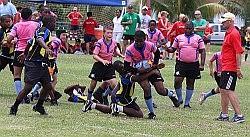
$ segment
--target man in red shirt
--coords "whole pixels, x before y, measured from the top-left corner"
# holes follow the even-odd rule
[[[77,31],[79,28],[79,19],[83,18],[83,16],[77,11],[77,7],[74,7],[72,11],[73,12],[70,12],[67,16],[70,22],[71,22],[70,35],[70,39],[71,41],[73,37],[76,38],[77,38]]]
[[[207,20],[207,24],[206,27],[204,31],[204,43],[205,43],[207,47],[207,51],[209,55],[210,53],[210,41],[211,37],[213,34],[213,30],[210,26],[209,28],[209,23]]]
[[[221,121],[229,121],[228,108],[229,102],[230,100],[231,106],[232,105],[235,112],[234,116],[230,122],[235,123],[241,123],[245,121],[244,117],[240,111],[238,98],[235,92],[234,93],[235,90],[237,78],[242,79],[243,75],[241,71],[241,55],[244,51],[242,47],[241,46],[241,38],[239,33],[234,26],[235,15],[229,12],[223,15],[219,21],[222,23],[223,27],[227,30],[225,36],[222,48],[222,69],[220,85],[221,101],[222,111],[220,115],[216,120]]]
[[[92,18],[92,12],[87,12],[87,18],[88,16],[87,20],[84,21],[83,25],[83,29],[85,29],[84,36],[84,40],[86,44],[87,55],[88,53],[89,55],[89,49],[91,48],[89,48],[92,37],[95,37],[95,28],[99,26],[98,25],[96,21]]]

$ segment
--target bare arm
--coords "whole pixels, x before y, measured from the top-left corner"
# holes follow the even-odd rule
[[[239,54],[236,54],[236,58],[237,68],[237,76],[240,80],[241,79],[243,78],[243,75],[241,71],[241,59],[242,61],[241,53],[237,53]]]
[[[131,79],[133,82],[138,82],[142,81],[146,79],[150,76],[154,74],[160,75],[160,72],[157,70],[155,69],[151,71],[150,72],[139,75],[133,75]]]
[[[209,61],[209,64],[210,76],[214,77],[212,76],[214,76],[213,69],[213,62],[211,61]]]
[[[205,49],[200,49],[199,52],[201,54],[201,58],[200,69],[202,72],[204,70],[205,60],[206,54]]]

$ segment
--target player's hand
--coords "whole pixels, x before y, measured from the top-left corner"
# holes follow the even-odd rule
[[[111,63],[109,61],[105,60],[103,60],[102,63],[106,66],[107,66]]]
[[[165,64],[163,63],[161,63],[156,66],[158,67],[156,68],[161,69],[165,67]]]
[[[161,74],[159,70],[155,69],[151,71],[153,72],[152,73],[156,75],[161,76]]]
[[[23,63],[25,58],[25,56],[23,52],[22,54],[20,54],[17,58],[17,60],[21,63]]]
[[[244,78],[243,77],[243,75],[240,69],[237,69],[237,77],[240,79]]]
[[[45,53],[52,56],[54,54],[53,51],[48,48],[44,50],[47,52]]]

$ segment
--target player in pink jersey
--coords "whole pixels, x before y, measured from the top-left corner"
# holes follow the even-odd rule
[[[127,47],[125,55],[124,65],[124,69],[129,72],[133,74],[139,73],[141,74],[148,73],[149,70],[153,68],[154,69],[158,69],[157,66],[160,56],[160,52],[154,44],[150,42],[146,41],[146,34],[142,31],[140,30],[135,32],[135,42],[129,46]],[[175,107],[179,107],[179,103],[177,98],[175,94],[170,90],[166,88],[164,88],[163,81],[164,81],[162,77],[158,75],[151,75],[151,76],[144,80],[140,82],[139,83],[142,88],[144,92],[144,98],[147,106],[150,112],[148,115],[149,116],[148,118],[153,120],[156,116],[154,112],[152,97],[151,92],[150,83],[154,86],[158,94],[165,96],[169,96],[169,97],[172,101]],[[143,67],[139,68],[133,67],[138,65],[137,64],[142,62],[144,60],[149,61],[153,61],[153,63],[152,67],[147,68]],[[152,54],[154,54],[154,58],[152,58]]]
[[[149,27],[146,32],[148,38],[148,42],[149,41],[153,43],[158,47],[158,41],[160,45],[165,45],[166,43],[166,41],[163,35],[160,30],[156,29],[156,24],[157,24],[155,20],[151,20],[149,23]]]
[[[104,81],[109,83],[112,90],[113,89],[114,89],[116,85],[116,78],[115,71],[112,66],[112,59],[115,52],[116,54],[122,57],[124,56],[119,52],[119,51],[117,48],[117,43],[116,41],[112,39],[113,32],[113,28],[109,27],[105,27],[104,30],[104,38],[100,39],[96,44],[96,46],[93,52],[93,57],[96,61],[93,65],[92,69],[89,75],[89,77],[91,80],[90,87],[89,85],[88,91],[87,100],[91,100],[92,96],[92,94],[96,86],[98,80],[100,82]],[[89,107],[86,103],[84,106],[85,110],[88,110],[88,106]]]
[[[216,54],[215,52],[211,58],[210,58],[209,62],[210,76],[214,78],[217,84],[217,87],[213,89],[212,89],[206,93],[202,93],[201,92],[200,97],[199,102],[201,106],[202,104],[206,99],[207,98],[210,96],[214,95],[220,92],[219,89],[220,82],[222,69],[222,57],[221,52],[216,52]],[[215,60],[216,64],[215,68],[213,68],[213,63]]]
[[[32,11],[28,8],[23,8],[21,12],[22,21],[14,25],[12,30],[9,36],[8,37],[7,42],[10,43],[16,37],[17,39],[16,48],[15,48],[13,64],[14,68],[14,84],[16,92],[17,96],[18,95],[22,88],[21,77],[22,70],[24,65],[22,61],[21,63],[19,60],[19,55],[21,55],[25,49],[27,44],[27,41],[34,36],[35,32],[35,31],[39,26],[39,24],[37,22],[31,21]],[[29,103],[29,100],[26,96],[25,101],[27,103]]]
[[[185,77],[186,77],[186,96],[185,101],[184,108],[191,108],[190,105],[190,101],[193,94],[195,79],[199,79],[201,78],[200,71],[204,70],[205,58],[206,55],[205,50],[205,46],[203,41],[201,37],[193,33],[194,31],[194,25],[192,22],[188,21],[185,25],[185,33],[176,37],[175,39],[172,47],[166,48],[167,51],[171,53],[177,50],[178,50],[178,58],[176,61],[175,70],[175,74],[174,87],[178,97],[179,101],[182,105],[183,101],[182,96],[182,83]],[[199,63],[199,54],[201,54],[201,63]]]

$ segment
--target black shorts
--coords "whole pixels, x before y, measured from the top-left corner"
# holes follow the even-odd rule
[[[237,77],[237,73],[235,72],[228,71],[224,71],[221,73],[220,88],[223,89],[230,90],[234,91],[236,86]]]
[[[24,78],[24,82],[26,83],[35,84],[39,82],[42,84],[46,84],[51,82],[51,77],[49,73],[48,66],[47,64],[39,62],[33,62],[25,61],[24,64],[25,62]]]
[[[250,50],[250,42],[246,42],[245,50],[246,48],[246,50]]]
[[[24,52],[21,51],[15,51],[14,54],[13,66],[22,67],[24,67],[24,63],[20,63],[17,58],[17,57]]]
[[[214,78],[218,86],[220,86],[220,83],[221,77],[220,75],[219,77],[217,72],[214,72]]]
[[[12,73],[13,74],[14,74],[13,63],[11,59],[3,57],[4,56],[0,56],[0,71],[4,69],[5,69],[5,68],[9,63],[9,69]]]
[[[53,71],[52,75],[53,74],[57,74],[58,72],[58,70],[56,62],[53,60],[49,60],[48,65],[49,69],[52,69]]]
[[[91,42],[91,40],[94,39],[92,38],[96,36],[89,34],[84,34],[84,39],[85,43]]]
[[[99,62],[95,62],[93,65],[92,69],[89,75],[89,78],[93,80],[95,80],[100,82],[108,80],[115,78],[116,78],[115,70],[113,69],[112,64],[110,64],[107,66],[103,65],[103,63]]]
[[[208,40],[204,40],[204,44],[207,44],[211,42],[210,39]]]
[[[115,103],[116,103],[121,106],[127,107],[128,108],[132,108],[138,111],[140,110],[140,108],[138,104],[134,101],[133,102],[131,98],[127,98],[116,96],[115,99]]]
[[[160,81],[164,82],[164,80],[162,76],[156,75],[155,74],[151,75],[149,78],[148,76],[148,80],[152,83]]]
[[[134,35],[130,35],[124,34],[123,35],[122,39],[125,40],[133,40],[134,42]]]
[[[79,28],[79,26],[77,25],[70,25],[70,30],[78,30]]]
[[[176,63],[175,67],[175,71],[174,76],[179,77],[184,77],[192,79],[200,79],[201,77],[199,67],[199,62],[187,63],[177,60]]]

